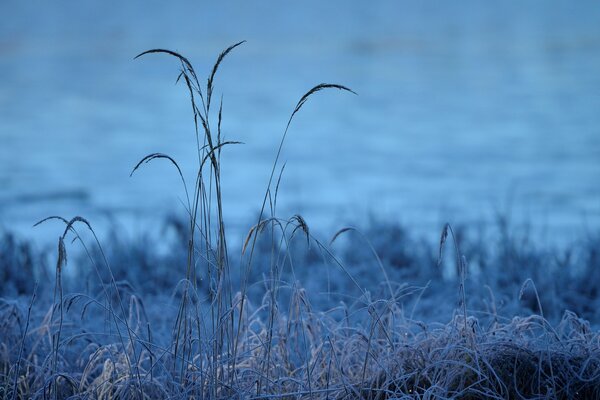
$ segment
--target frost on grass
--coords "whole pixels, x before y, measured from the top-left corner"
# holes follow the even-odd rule
[[[13,236],[3,236],[3,270],[6,275],[0,308],[0,369],[4,398],[42,398],[46,396],[100,398],[369,398],[597,398],[600,394],[600,347],[597,291],[598,241],[590,237],[561,251],[522,246],[497,232],[484,245],[460,230],[460,246],[485,259],[472,266],[466,277],[467,315],[459,306],[459,276],[448,272],[454,269],[450,248],[442,266],[438,266],[436,244],[415,240],[401,226],[374,223],[360,235],[348,232],[329,247],[311,237],[309,248],[297,218],[273,260],[272,242],[282,243],[282,237],[264,231],[256,244],[255,269],[250,279],[243,310],[239,290],[232,299],[232,306],[219,321],[212,317],[211,293],[216,283],[198,271],[197,283],[178,279],[186,251],[174,234],[168,252],[154,253],[148,239],[126,240],[115,233],[105,246],[115,280],[114,286],[102,265],[102,256],[97,249],[70,257],[67,267],[80,272],[65,273],[63,300],[53,298],[53,279],[40,280],[32,303],[34,285],[30,277],[47,275],[44,265],[30,262],[46,258]],[[193,288],[185,318],[190,320],[184,346],[175,343],[181,299],[186,288]],[[230,335],[221,349],[215,349],[215,334]],[[62,303],[64,315],[58,344],[59,309]],[[386,270],[389,281],[384,281],[380,266]],[[175,233],[177,224],[172,221],[167,224]],[[536,285],[524,284],[530,276]],[[91,264],[98,265],[100,279]]]

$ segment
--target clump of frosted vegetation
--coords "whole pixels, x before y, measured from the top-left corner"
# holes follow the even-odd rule
[[[215,76],[222,61],[240,42],[221,52],[203,87],[190,61],[176,52],[158,49],[145,52],[171,55],[180,65],[178,80],[183,83],[191,102],[198,160],[195,183],[186,182],[178,162],[167,154],[153,153],[143,158],[133,169],[137,174],[145,162],[160,160],[170,163],[181,180],[186,211],[184,218],[167,218],[161,239],[125,238],[118,230],[99,241],[87,219],[52,217],[42,222],[62,224],[50,280],[45,256],[14,236],[6,233],[0,241],[0,264],[3,281],[0,291],[0,390],[1,398],[156,398],[255,399],[294,398],[350,399],[447,398],[470,399],[543,398],[600,398],[600,339],[595,328],[599,322],[600,238],[591,236],[562,250],[544,249],[514,234],[504,220],[484,235],[444,226],[439,242],[419,241],[399,225],[374,221],[363,229],[343,228],[331,238],[319,238],[300,215],[280,219],[275,210],[281,172],[280,157],[291,122],[311,96],[324,89],[351,90],[338,84],[318,84],[298,100],[278,147],[260,212],[238,250],[228,248],[221,198],[220,154],[234,142],[221,139],[222,102],[212,104]],[[157,251],[156,240],[169,251]]]

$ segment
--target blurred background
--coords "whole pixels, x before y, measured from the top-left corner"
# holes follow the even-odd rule
[[[344,225],[373,218],[401,223],[415,233],[436,240],[444,223],[472,225],[493,223],[498,213],[508,217],[515,226],[528,226],[539,240],[563,241],[600,226],[600,3],[591,1],[415,2],[306,1],[298,3],[230,1],[190,2],[38,2],[2,1],[0,9],[0,227],[40,239],[57,237],[56,225],[33,230],[31,224],[49,215],[86,216],[97,228],[117,222],[134,233],[149,230],[167,214],[184,214],[183,190],[175,171],[163,161],[150,164],[130,178],[131,169],[145,154],[162,151],[177,159],[192,186],[197,159],[192,117],[185,87],[175,84],[179,66],[175,59],[157,54],[133,61],[134,55],[151,48],[173,49],[190,58],[202,80],[207,76],[219,52],[236,41],[248,40],[223,62],[216,83],[216,96],[223,94],[223,131],[226,139],[245,142],[222,150],[225,208],[229,228],[243,236],[256,217],[285,124],[299,97],[318,82],[346,84],[360,95],[356,97],[335,91],[319,93],[310,100],[292,125],[281,159],[287,163],[277,204],[283,217],[300,212],[312,228],[328,233]]]

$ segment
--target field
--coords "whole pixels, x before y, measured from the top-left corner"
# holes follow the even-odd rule
[[[295,117],[314,95],[355,94],[349,87],[327,83],[316,85],[300,98],[282,134],[259,211],[238,248],[229,247],[221,193],[221,152],[238,143],[221,139],[222,103],[212,95],[219,65],[242,41],[221,52],[204,85],[187,58],[170,50],[152,49],[139,56],[167,55],[179,63],[177,79],[190,98],[198,162],[195,182],[186,182],[178,161],[164,153],[148,154],[131,170],[134,179],[148,162],[162,162],[181,177],[185,214],[156,222],[160,237],[128,238],[117,230],[98,238],[91,223],[83,215],[72,218],[50,217],[38,223],[57,226],[57,248],[50,255],[8,232],[0,240],[0,322],[0,374],[2,398],[256,398],[391,399],[396,398],[519,399],[600,398],[600,344],[599,337],[600,235],[593,232],[562,248],[546,248],[512,226],[509,219],[499,215],[496,226],[481,228],[441,225],[437,242],[419,239],[401,226],[374,219],[367,227],[343,227],[332,237],[319,237],[299,214],[283,218],[277,212],[278,191],[285,167],[280,158]]]

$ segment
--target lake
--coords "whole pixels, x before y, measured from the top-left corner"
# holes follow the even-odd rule
[[[341,83],[357,91],[358,97],[335,91],[316,94],[305,106],[291,127],[281,158],[286,163],[278,203],[282,217],[300,213],[310,225],[327,234],[344,225],[373,218],[402,223],[417,233],[436,240],[445,221],[472,226],[493,222],[497,213],[509,215],[516,225],[528,224],[541,240],[569,240],[600,225],[600,2],[508,1],[495,3],[465,2],[357,2],[311,1],[287,5],[277,2],[178,3],[146,2],[141,13],[138,2],[78,2],[62,8],[48,3],[7,1],[0,4],[0,77],[0,228],[14,229],[26,235],[55,238],[60,233],[56,225],[34,231],[30,225],[47,215],[85,216],[97,227],[116,221],[136,233],[155,228],[166,213],[183,214],[183,191],[175,171],[165,163],[157,162],[129,177],[132,167],[147,153],[164,152],[178,160],[187,178],[193,182],[196,157],[192,116],[185,88],[175,84],[179,63],[161,54],[133,60],[134,55],[151,48],[168,48],[188,56],[204,80],[219,52],[237,40],[248,40],[225,59],[216,82],[216,96],[223,94],[223,131],[226,139],[245,143],[223,149],[223,182],[227,223],[241,238],[258,213],[278,144],[290,114],[302,94],[319,82]]]

